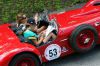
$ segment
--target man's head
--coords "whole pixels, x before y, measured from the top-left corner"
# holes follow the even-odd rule
[[[27,21],[27,24],[32,25],[36,25],[35,20],[33,18],[29,18]]]
[[[34,19],[33,18],[29,18],[27,21],[27,25],[31,26],[31,29],[35,31],[37,30],[37,24],[36,24]]]

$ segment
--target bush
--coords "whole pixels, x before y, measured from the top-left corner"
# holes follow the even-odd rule
[[[21,12],[26,13],[28,17],[33,16],[33,13],[38,12],[42,12],[45,8],[51,10],[58,10],[64,8],[64,6],[68,6],[73,5],[77,3],[81,3],[87,1],[85,0],[68,0],[70,1],[64,0],[68,2],[63,2],[63,0],[0,0],[0,21],[2,21],[4,23],[11,21],[15,21],[16,18],[15,18],[18,13]]]

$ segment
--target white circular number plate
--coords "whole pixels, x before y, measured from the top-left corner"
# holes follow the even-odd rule
[[[59,58],[61,54],[61,47],[60,46],[56,44],[51,44],[53,45],[49,45],[46,49],[44,54],[46,59],[49,60],[53,60]]]

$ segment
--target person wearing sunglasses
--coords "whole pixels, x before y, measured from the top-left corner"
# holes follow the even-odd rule
[[[14,32],[16,32],[16,34],[22,34],[22,33],[26,28],[27,18],[25,14],[24,13],[20,13],[18,14],[17,14],[16,18],[16,22],[12,23],[11,26]]]

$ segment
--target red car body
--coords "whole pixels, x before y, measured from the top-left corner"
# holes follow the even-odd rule
[[[70,37],[72,32],[80,25],[84,24],[88,24],[95,28],[96,29],[98,33],[98,37],[100,38],[100,5],[100,0],[90,0],[84,7],[74,10],[58,13],[53,14],[49,14],[49,18],[50,20],[52,19],[56,19],[56,21],[58,25],[58,30],[59,28],[58,34],[56,40],[55,40],[48,44],[42,45],[44,46],[36,47],[27,43],[22,43],[12,30],[9,28],[9,24],[5,24],[0,26],[0,66],[9,66],[10,61],[17,55],[23,53],[31,53],[37,56],[37,57],[41,62],[41,63],[56,59],[57,58],[61,57],[66,56],[75,52],[75,51],[71,46],[69,40]],[[57,48],[58,46],[59,52],[58,50],[59,54],[58,57],[48,58],[48,50],[50,47],[55,46],[55,44]],[[99,44],[100,43],[100,39],[99,40],[98,38],[97,44]],[[47,53],[47,57],[46,58],[46,53],[44,52],[47,52]],[[95,5],[97,2],[99,5]],[[53,52],[54,54],[57,52]]]

